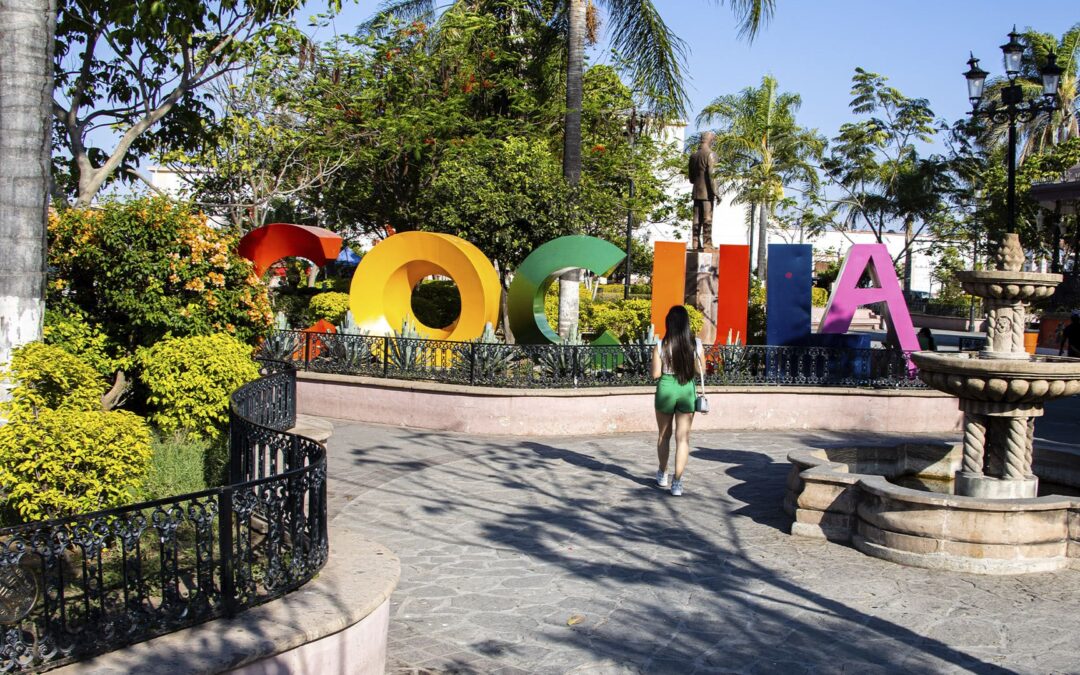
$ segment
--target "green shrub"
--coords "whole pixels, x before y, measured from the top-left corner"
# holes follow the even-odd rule
[[[11,399],[3,405],[5,413],[11,415],[32,415],[43,409],[83,411],[101,410],[101,397],[105,390],[105,383],[100,374],[77,356],[68,353],[60,347],[39,342],[32,342],[13,350],[8,376],[17,384],[11,392]]]
[[[760,280],[756,277],[752,277],[749,295],[747,335],[742,344],[752,345],[763,344],[765,339],[766,331],[766,291]]]
[[[829,296],[828,290],[816,286],[812,288],[812,306],[817,307],[824,307],[828,304]]]
[[[151,409],[150,420],[163,432],[187,431],[194,438],[217,438],[227,426],[229,398],[235,389],[258,376],[258,369],[251,357],[251,348],[229,335],[220,334],[171,339],[142,350],[137,355],[141,371],[141,381],[147,390],[147,401]]]
[[[209,488],[223,485],[227,482],[229,461],[229,444],[227,434],[208,442],[203,460],[203,469],[204,481]]]
[[[102,200],[92,209],[63,208],[50,210],[48,226],[48,279],[45,305],[52,307],[74,307],[128,353],[166,338],[227,332],[248,342],[263,334],[272,321],[266,286],[253,271],[253,264],[236,253],[239,232],[209,224],[205,215],[171,199],[158,197],[125,200]]]
[[[143,495],[145,499],[151,500],[200,491],[206,489],[207,460],[212,444],[210,440],[193,438],[181,432],[163,437],[155,437],[151,445],[151,456],[146,475],[143,482]]]
[[[454,322],[460,314],[461,306],[460,295],[454,283],[450,281],[438,280],[429,280],[420,283],[414,289],[411,297],[412,309],[418,320],[425,325],[434,328],[444,328]]]
[[[13,416],[0,430],[0,491],[7,505],[24,520],[41,520],[119,506],[133,500],[146,473],[150,455],[150,432],[143,419],[127,411],[93,411],[70,409],[51,410],[46,408],[31,414]]]
[[[630,343],[647,333],[651,324],[651,301],[643,299],[632,299],[601,303],[590,303],[582,314],[582,330],[594,334],[599,334],[606,330],[610,330],[624,343]],[[703,314],[693,306],[685,305],[689,315],[692,332],[696,334],[701,330],[704,320]]]
[[[314,296],[320,293],[319,289],[307,288],[295,289],[282,286],[274,289],[270,297],[270,301],[274,314],[283,313],[292,327],[303,328],[307,326],[308,305]]]
[[[130,367],[130,358],[121,355],[121,349],[97,326],[88,322],[84,314],[76,308],[70,308],[66,311],[47,309],[44,315],[43,341],[47,344],[59,347],[70,354],[77,356],[94,369],[106,380],[111,380],[118,370],[125,370]]]
[[[312,296],[308,304],[306,313],[307,317],[307,325],[312,325],[322,318],[336,325],[342,321],[349,310],[349,293],[325,292]]]

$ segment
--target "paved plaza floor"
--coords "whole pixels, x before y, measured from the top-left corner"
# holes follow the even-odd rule
[[[676,498],[653,486],[654,442],[648,435],[540,439],[484,438],[338,422],[331,440],[329,494],[332,517],[351,519],[366,535],[390,547],[401,559],[401,581],[392,598],[388,668],[391,673],[866,673],[893,672],[1080,673],[1080,573],[1071,571],[1014,577],[979,576],[909,568],[870,558],[846,546],[792,537],[781,505],[790,449],[851,438],[831,433],[695,433],[684,496]],[[1070,434],[1077,417],[1062,417],[1063,430]]]

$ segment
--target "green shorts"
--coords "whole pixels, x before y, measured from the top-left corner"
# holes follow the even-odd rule
[[[695,382],[691,380],[681,385],[673,375],[665,374],[659,378],[656,390],[654,403],[656,411],[667,414],[680,413],[693,413],[695,409],[696,393]]]

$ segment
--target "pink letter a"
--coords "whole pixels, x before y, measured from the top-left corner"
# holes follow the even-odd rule
[[[889,336],[904,351],[918,351],[920,348],[905,300],[888,251],[884,244],[853,244],[849,250],[840,271],[835,289],[828,302],[823,319],[818,329],[818,333],[845,333],[849,328],[856,309],[860,306],[884,301],[886,307],[884,315]],[[867,268],[875,288],[858,288],[857,284]]]

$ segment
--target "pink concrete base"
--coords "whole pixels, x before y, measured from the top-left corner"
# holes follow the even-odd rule
[[[297,375],[298,412],[362,422],[489,435],[532,436],[583,435],[654,431],[653,387],[539,390],[484,388],[304,372]],[[781,387],[716,387],[707,391],[712,413],[695,416],[694,430],[803,430],[807,429],[893,433],[954,433],[961,429],[962,416],[955,398],[930,390],[875,390],[848,388]]]
[[[231,671],[231,675],[279,675],[283,673],[317,673],[321,675],[383,675],[386,667],[387,636],[389,621],[389,598],[373,612],[359,622],[337,633]]]

